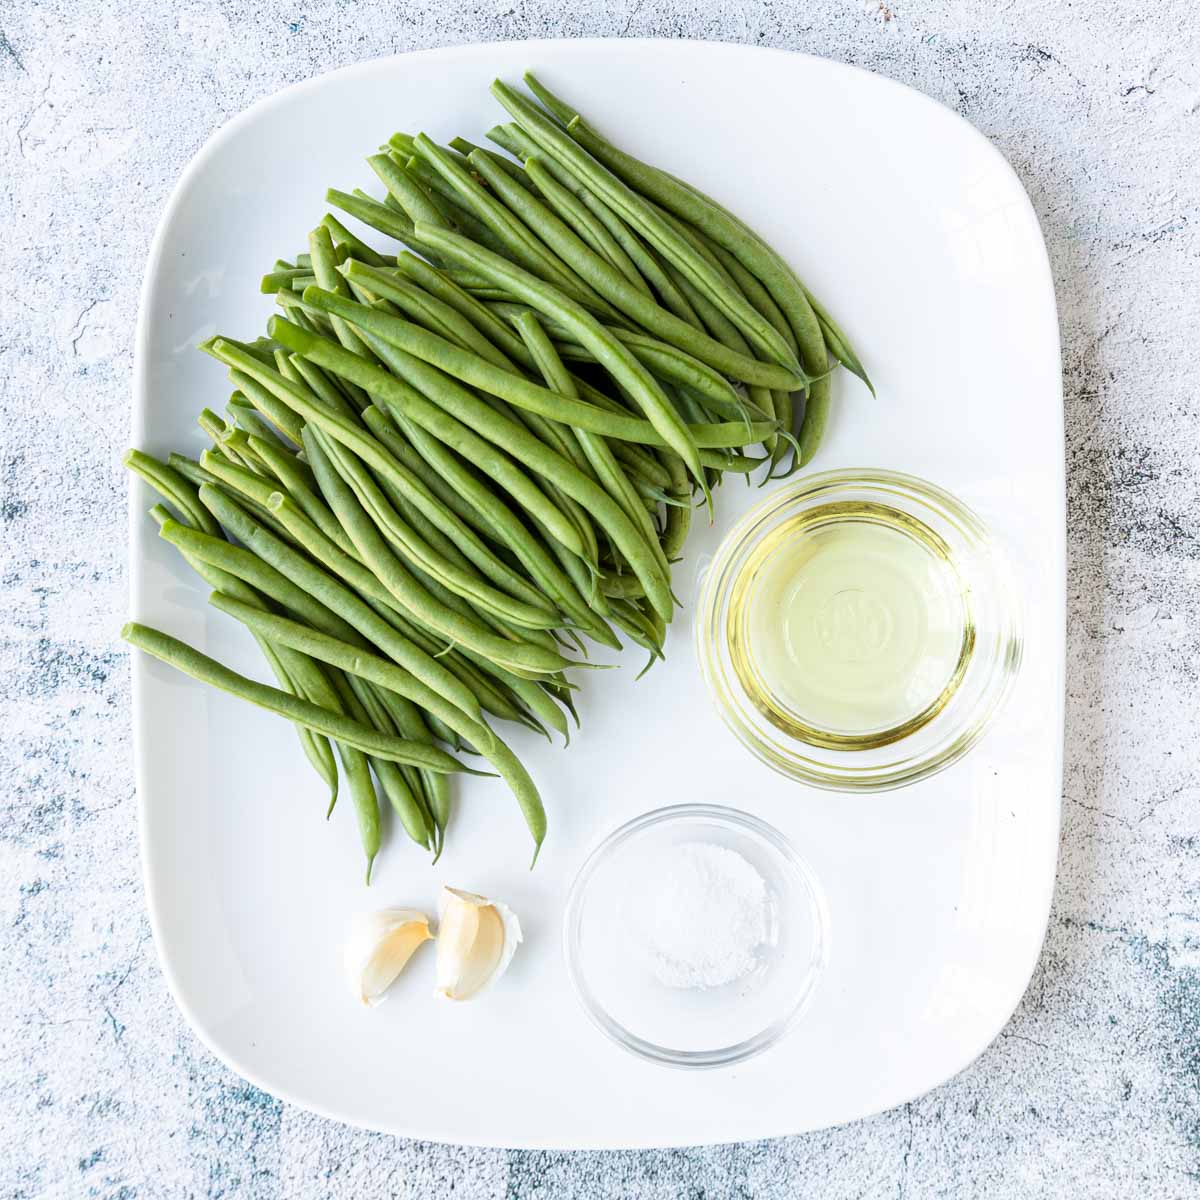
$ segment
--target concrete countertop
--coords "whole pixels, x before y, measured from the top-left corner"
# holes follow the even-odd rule
[[[4,723],[0,735],[4,814],[0,822],[0,1193],[2,1197],[490,1197],[1116,1197],[1174,1200],[1200,1194],[1200,794],[1196,729],[1200,705],[1200,152],[1200,23],[1184,0],[931,2],[656,0],[563,6],[543,0],[391,4],[320,1],[0,0],[0,279],[5,284],[0,359]],[[133,326],[144,258],[164,200],[184,164],[219,124],[278,87],[350,62],[409,49],[499,39],[588,35],[712,38],[796,49],[862,65],[917,87],[966,116],[1007,155],[1030,192],[1050,248],[1063,330],[1069,495],[1068,688],[1064,822],[1058,887],[1044,954],[1024,1002],[1000,1038],[960,1077],[905,1107],[850,1127],[782,1141],[675,1152],[576,1154],[477,1151],[356,1132],[281,1104],[226,1071],[193,1037],[168,996],[150,940],[137,859],[126,654],[115,638],[127,597],[125,483],[119,459],[127,440]]]

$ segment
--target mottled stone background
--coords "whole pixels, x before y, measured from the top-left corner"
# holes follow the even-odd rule
[[[1174,1200],[1200,1194],[1200,799],[1195,739],[1200,700],[1200,473],[1200,38],[1196,6],[1186,0],[903,0],[891,5],[860,0],[577,0],[416,0],[414,4],[305,0],[0,0],[0,508],[3,580],[0,874],[0,1197],[580,1196],[1103,1197]],[[1064,342],[1070,535],[1067,759],[1060,878],[1044,956],[1024,1003],[998,1041],[964,1075],[904,1108],[851,1127],[790,1140],[683,1152],[572,1155],[465,1150],[356,1132],[282,1105],[231,1075],[195,1041],[169,999],[152,949],[138,872],[126,657],[114,638],[126,601],[125,485],[118,459],[127,437],[133,325],[143,262],[159,212],[178,173],[216,126],[278,87],[344,64],[413,47],[556,35],[645,35],[723,39],[800,49],[869,67],[919,88],[963,113],[1007,154],[1033,197],[1054,262]]]

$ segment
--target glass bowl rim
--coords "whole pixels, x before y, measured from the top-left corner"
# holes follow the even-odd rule
[[[568,977],[577,1000],[593,1025],[613,1041],[636,1056],[661,1065],[682,1069],[713,1068],[741,1063],[771,1048],[792,1030],[809,1005],[827,965],[830,945],[829,917],[823,891],[814,870],[780,831],[758,816],[723,805],[707,803],[684,803],[658,808],[631,818],[606,835],[589,853],[571,883],[562,919],[563,951]],[[751,1036],[725,1046],[695,1051],[675,1050],[636,1035],[609,1015],[588,989],[579,960],[580,946],[579,926],[588,883],[599,866],[631,838],[655,826],[701,819],[761,837],[797,878],[808,900],[815,942],[802,989],[785,1013]]]
[[[981,517],[966,503],[941,486],[919,476],[885,468],[847,468],[806,475],[775,491],[746,512],[721,540],[709,561],[701,567],[698,602],[694,623],[694,645],[707,691],[723,723],[756,758],[786,777],[828,792],[869,794],[898,789],[926,779],[957,762],[978,743],[1012,691],[1023,656],[1022,606],[1009,559]],[[998,645],[982,695],[959,719],[959,726],[918,754],[855,767],[842,763],[788,757],[778,744],[761,735],[745,717],[723,674],[724,630],[712,630],[730,591],[729,570],[738,556],[748,553],[770,529],[772,520],[803,499],[836,497],[840,490],[884,490],[904,505],[919,505],[949,523],[971,548],[987,547],[991,552],[990,572],[999,619]],[[898,752],[908,739],[894,743]]]

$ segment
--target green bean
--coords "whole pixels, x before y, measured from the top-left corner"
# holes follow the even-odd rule
[[[468,560],[456,550],[457,560],[432,545],[401,517],[381,488],[351,451],[331,439],[323,447],[364,510],[387,540],[413,565],[477,607],[493,613],[506,622],[535,629],[550,629],[560,623],[559,615],[534,592],[536,606],[489,585],[471,566]]]
[[[446,667],[382,619],[347,587],[307,557],[283,543],[255,522],[226,497],[207,486],[200,491],[201,499],[250,552],[334,616],[333,622],[326,618],[313,621],[307,612],[302,612],[306,619],[345,639],[370,641],[409,672],[425,687],[477,721],[480,715],[478,699]],[[246,578],[233,566],[225,568]],[[296,604],[289,603],[293,611],[300,611]]]
[[[527,511],[534,513],[575,553],[583,551],[576,531],[536,486],[510,459],[470,430],[452,414],[404,380],[372,368],[362,360],[347,354],[328,340],[311,335],[275,318],[273,324],[305,357],[336,372],[350,376],[391,407],[416,421],[435,436],[462,451],[481,469],[490,474],[518,500]],[[467,396],[469,409],[476,418],[481,410],[494,419],[488,424],[495,425],[496,415],[474,398]],[[394,350],[388,363],[394,372],[397,368]],[[421,366],[417,360],[405,355],[405,363]]]
[[[355,257],[374,266],[388,265],[389,259],[373,250],[369,245],[358,238],[331,214],[326,213],[322,220],[322,224],[327,228],[338,243],[346,246],[351,250]]]
[[[230,378],[268,422],[298,446],[303,422],[289,407],[281,402],[267,389],[261,385],[256,377],[241,370],[230,370]],[[247,356],[249,365],[256,371],[262,370],[264,365],[255,362]],[[200,348],[207,349],[208,343],[204,343]]]
[[[366,334],[397,378],[401,378],[418,387],[419,393],[433,401],[448,415],[455,419],[462,410],[462,398],[480,406],[470,414],[477,434],[495,434],[497,426],[510,434],[509,442],[496,443],[494,436],[480,444],[486,447],[492,442],[511,450],[514,431],[527,458],[532,446],[548,449],[533,433],[521,429],[494,398],[485,396],[478,400],[463,391],[457,396],[451,395],[452,382],[414,358],[368,333]],[[595,547],[590,528],[581,525],[578,512],[572,514],[554,498],[554,486],[551,481],[526,479],[517,463],[510,463],[507,454],[489,465],[500,468],[500,473],[493,472],[493,478],[500,479],[506,470],[515,482],[529,489],[527,497],[522,498],[522,504],[535,526],[545,534],[552,546],[561,546],[568,552],[586,560],[595,558]],[[470,426],[458,428],[459,437],[471,435]],[[550,594],[561,604],[563,598]],[[530,504],[530,498],[537,498],[537,503]],[[486,470],[490,463],[479,464]]]
[[[501,367],[516,371],[514,364],[456,311],[413,286],[405,284],[402,306],[415,321],[431,332],[462,349],[468,350]],[[588,469],[568,427],[518,408],[514,409],[497,397],[483,397],[487,402],[506,416],[523,424],[536,436],[584,470]],[[351,287],[359,301],[388,316],[400,316],[397,306],[388,299],[375,300],[374,296],[393,288],[396,281],[381,276],[371,283],[379,292],[370,292],[352,280]],[[551,487],[549,493],[579,531],[589,558],[595,559],[594,549],[588,549],[591,530],[586,518],[569,497],[563,497]]]
[[[204,483],[215,482],[215,477],[201,467],[197,462],[173,451],[168,457],[167,464],[188,480],[196,489]]]
[[[290,450],[290,443],[286,446],[278,430],[267,421],[243,396],[241,392],[235,390],[226,406],[227,416],[240,428],[244,429],[250,435],[277,445]]]
[[[363,772],[361,764],[351,760],[346,763],[360,839],[368,861],[366,881],[369,886],[373,863],[380,846],[380,819],[378,798],[370,771]],[[335,671],[330,674],[331,683],[341,707],[349,718],[367,727],[374,727],[381,735],[394,736],[392,731],[373,724],[368,711],[350,680],[339,672]],[[366,764],[373,769],[390,800],[389,787],[404,787],[398,766],[383,759],[367,755]]]
[[[298,277],[311,276],[313,271],[305,268],[288,268],[284,269],[277,269],[262,276],[260,283],[260,292],[264,294],[271,294],[283,287],[290,287],[292,280]]]
[[[704,363],[676,347],[644,334],[614,328],[612,332],[659,378],[670,383],[690,386],[702,395],[707,405],[720,416],[736,420],[745,417],[745,407],[735,390],[723,376]],[[759,419],[769,420],[772,413],[751,409]]]
[[[476,300],[444,274],[417,257],[406,252],[397,257],[395,270],[466,317],[490,342],[523,366],[533,366],[526,357],[522,344],[501,321],[494,317],[486,305]]]
[[[329,739],[301,725],[294,725],[303,752],[314,769],[330,789],[330,809],[336,802],[338,787],[338,776],[336,763]],[[303,695],[297,683],[292,679],[284,665],[277,649],[264,640],[256,639],[260,650],[283,689],[294,694]]]
[[[494,539],[498,536],[493,522],[419,453],[412,441],[402,433],[389,414],[373,404],[362,414],[364,422],[374,435],[394,457],[424,484],[437,499],[483,536]],[[489,502],[504,503],[490,491],[486,494]]]
[[[686,279],[667,263],[665,269],[695,309],[710,332],[724,344],[739,350],[749,349],[740,330]],[[790,435],[792,420],[792,404],[789,391],[783,390],[766,390],[751,386],[749,390],[751,403],[758,409],[770,408],[779,422],[782,430]],[[763,440],[770,450],[772,465],[780,459],[790,444],[787,439],[777,436]]]
[[[331,235],[327,227],[320,225],[311,231],[308,238],[316,284],[323,288],[348,296],[349,292],[345,282],[338,270]],[[363,355],[369,359],[374,359],[369,350],[358,336],[336,318],[332,318],[331,323],[338,340],[349,350]]]
[[[404,243],[423,254],[433,254],[414,232],[413,224],[406,216],[369,197],[345,193],[336,189],[329,189],[326,194],[326,200],[379,232]],[[322,222],[329,228],[328,219]]]
[[[481,705],[498,716],[513,720],[520,719],[519,713],[470,661],[461,661],[456,654],[443,654],[424,630],[412,624],[400,611],[400,604],[370,570],[327,537],[286,495],[275,494],[269,507],[285,526],[292,538],[316,560],[365,599],[380,616],[427,654],[434,656],[469,689],[474,692]],[[514,678],[506,674],[500,685]]]
[[[251,444],[260,458],[269,465],[285,491],[316,524],[344,550],[349,547],[349,543],[327,507],[323,503],[317,493],[318,486],[310,466],[276,444],[271,444],[251,435]]]
[[[397,418],[410,440],[406,447],[385,413],[377,409],[375,418],[368,409],[364,415],[373,431],[398,457],[402,454],[412,455],[424,465],[428,473],[424,476],[431,487],[440,480],[439,497],[448,502],[447,491],[465,508],[459,514],[481,532],[496,538],[516,557],[546,594],[596,639],[611,646],[616,640],[603,622],[594,617],[570,580],[550,557],[539,541],[531,536],[506,503],[483,483],[447,445],[397,412]],[[406,457],[406,465],[416,471],[416,465]]]
[[[644,414],[669,446],[700,474],[697,450],[691,436],[657,383],[636,358],[589,313],[555,288],[518,267],[443,230],[432,230],[433,240],[438,252],[455,261],[470,261],[475,268],[495,278],[537,310],[565,325],[579,342],[592,351],[614,378],[628,388]],[[422,225],[422,236],[429,238],[429,231]]]
[[[405,776],[412,793],[419,806],[428,837],[426,844],[433,848],[435,862],[440,855],[442,829],[432,815],[435,804],[440,808],[449,806],[451,781],[448,776],[404,768]],[[399,735],[410,740],[432,744],[433,738],[419,709],[410,700],[391,690],[377,685],[371,685],[375,693],[387,709]],[[350,674],[349,679],[359,678]]]
[[[804,377],[778,365],[759,361],[748,354],[734,352],[675,314],[661,307],[600,258],[546,208],[528,196],[519,201],[529,213],[528,221],[576,270],[584,273],[594,288],[611,300],[613,305],[656,337],[675,346],[719,371],[746,382],[782,388],[798,388],[804,384]],[[490,280],[537,308],[548,317],[557,318],[559,313],[535,303],[527,290],[521,290],[521,272],[507,264],[493,264],[490,256],[477,261],[466,247],[455,247],[444,240],[434,239],[422,234],[441,256],[459,264],[468,264],[473,271],[485,271]]]
[[[434,224],[456,231],[500,253],[508,253],[508,249],[503,239],[499,238],[488,225],[481,221],[457,190],[420,159],[413,157],[402,163],[396,162],[393,155],[394,165],[401,166],[405,174],[424,197],[426,204],[439,214]],[[402,210],[407,218],[415,220],[420,210]]]
[[[876,393],[873,385],[856,353],[843,332],[832,317],[807,288],[802,288],[817,318],[828,349],[841,364],[862,380],[874,397]]]
[[[539,192],[550,209],[594,252],[599,255],[624,276],[632,286],[653,298],[650,287],[624,249],[600,220],[569,190],[547,176],[545,171],[531,171],[528,161],[523,176]],[[484,174],[506,160],[486,151],[478,150],[472,160]]]
[[[499,459],[481,435],[514,454],[583,505],[604,527],[642,579],[648,594],[669,616],[673,607],[669,588],[635,526],[604,490],[549,448],[489,408],[447,377],[409,355],[388,364],[394,370],[401,369],[445,402],[451,410],[461,414],[475,426],[473,432],[443,409],[444,421],[432,422],[423,408],[412,403],[409,389],[399,389],[397,380],[370,367],[324,339],[320,343],[297,330],[278,328],[279,337],[294,337],[299,350],[315,360],[320,353],[331,368],[353,370],[368,391],[415,419],[438,437],[438,423],[476,465],[509,489],[513,470],[507,456]],[[517,497],[532,511],[524,497]]]
[[[723,267],[746,297],[780,333],[798,354],[799,347],[793,330],[772,296],[752,272],[726,248],[708,238],[702,231],[693,230]]]
[[[314,305],[335,309],[364,331],[466,383],[501,397],[513,405],[547,418],[608,437],[654,445],[668,445],[665,438],[650,421],[599,409],[595,404],[566,397],[538,385],[512,371],[505,370],[423,328],[372,307],[359,305],[313,288],[306,294]],[[750,428],[736,423],[687,427],[694,442],[702,448],[756,443],[774,429],[773,422],[753,424]],[[271,325],[281,336],[312,347],[312,353],[299,351],[314,362],[314,354],[324,353],[330,370],[333,351],[326,341],[320,348],[279,324]],[[350,360],[342,358],[338,360],[349,370]]]
[[[412,156],[415,152],[415,142],[412,136],[403,132],[396,132],[389,138],[388,145],[389,147],[406,156]]]
[[[353,290],[359,291],[357,280],[364,280],[378,294],[400,306],[408,316],[431,332],[500,367],[516,373],[518,369],[509,357],[485,337],[454,308],[407,281],[351,263],[346,274]],[[515,411],[505,404],[501,411],[522,423],[551,447],[572,460],[579,469],[587,471],[587,465],[570,429],[558,421],[552,421],[520,409]],[[559,502],[573,519],[586,543],[588,539],[588,529],[580,522],[587,519],[571,512],[572,501],[567,498]],[[374,305],[387,315],[399,315],[388,304]],[[365,301],[367,296],[360,294],[358,298]]]
[[[640,505],[626,477],[603,439],[581,429],[578,434],[581,447],[604,487],[638,528],[654,553],[661,571],[669,578],[669,566],[661,552],[656,534],[644,508]],[[533,313],[528,313],[518,318],[517,327],[550,387],[568,397],[576,396],[574,385],[555,349]]]
[[[218,596],[213,603],[271,641],[290,646],[314,658],[398,692],[410,682],[405,673],[378,656],[285,618],[262,612],[235,600]],[[444,718],[453,730],[481,751],[513,791],[538,849],[545,835],[545,814],[535,786],[520,762],[499,738],[489,734],[485,727],[451,709]]]
[[[122,628],[122,638],[192,677],[368,754],[398,763],[407,763],[438,772],[462,771],[479,775],[442,750],[380,733],[360,723],[281,690],[240,675],[184,643],[162,632],[131,621]],[[259,610],[245,606],[249,612],[265,615]]]
[[[389,275],[351,260],[343,273],[352,285],[360,284],[377,296],[386,299],[399,307],[406,317],[447,340],[453,342],[504,369],[515,370],[512,360],[498,348],[455,308],[394,273]]]
[[[409,837],[419,845],[428,847],[428,836],[424,816],[402,768],[385,760],[371,757],[370,765],[384,793]],[[349,715],[364,724],[369,724],[381,732],[396,735],[396,728],[380,695],[375,692],[371,685],[355,676],[335,672],[332,677]],[[372,834],[378,841],[379,821],[377,798],[373,789],[370,807],[356,808],[360,815],[360,831],[364,840]]]
[[[569,122],[569,135],[585,151],[632,188],[685,221],[731,252],[765,287],[784,314],[792,328],[805,372],[811,381],[801,427],[799,465],[806,465],[816,452],[828,419],[831,391],[825,342],[821,327],[804,288],[788,265],[748,226],[697,189],[622,152],[593,131],[576,113]],[[527,81],[544,103],[551,93],[527,75]],[[557,100],[565,113],[568,107]]]
[[[298,356],[283,353],[277,365],[280,374],[292,382],[305,387],[318,400],[332,409],[353,420],[368,403],[359,389],[343,381],[328,376],[317,367]]]
[[[402,169],[388,154],[377,154],[368,158],[367,162],[411,220],[419,219],[434,224],[444,223],[441,211],[432,202],[410,173]]]
[[[468,529],[366,431],[343,416],[312,402],[294,385],[249,362],[235,350],[229,349],[223,339],[214,339],[204,347],[224,361],[257,371],[259,379],[281,400],[363,459],[372,469],[382,473],[443,532],[452,537],[463,552],[480,571],[500,587],[519,590],[526,599],[537,596]],[[274,317],[273,322],[299,340],[296,347],[317,345],[341,356],[335,361],[368,367],[373,373],[372,378],[383,378],[400,387],[399,383],[364,360],[327,340]],[[534,484],[528,483],[519,499],[529,508],[534,498]],[[304,357],[320,366],[312,352],[300,350]],[[566,522],[556,513],[560,526]],[[567,526],[568,538],[574,531]],[[345,368],[335,373],[346,375]]]
[[[421,623],[459,644],[471,648],[515,673],[552,674],[570,664],[561,655],[526,642],[509,641],[493,633],[478,621],[439,603],[390,550],[348,486],[343,482],[323,454],[313,453],[312,459],[323,493],[354,544],[358,555],[399,603]],[[477,700],[473,710],[463,709],[478,720]]]
[[[702,324],[691,307],[663,272],[652,254],[628,225],[580,180],[553,158],[542,155],[537,147],[517,125],[505,125],[492,130],[488,136],[502,144],[501,138],[515,146],[526,165],[526,171],[533,180],[545,183],[544,175],[548,174],[583,206],[605,229],[633,264],[642,278],[646,280],[666,308],[683,322],[702,332]]]
[[[305,656],[288,648],[276,648],[256,636],[256,642],[280,684],[286,690],[316,703],[320,702],[318,686],[327,684],[318,665]],[[330,790],[329,809],[335,804],[338,792],[338,773],[328,739],[301,725],[294,724],[303,752]],[[234,576],[181,552],[185,562],[212,588],[219,588],[255,607],[266,608],[266,603],[258,592]],[[167,509],[160,504],[151,508],[150,513],[160,528],[173,519]]]
[[[691,509],[689,505],[679,506],[671,505],[666,508],[666,526],[662,543],[663,551],[669,561],[676,561],[681,553],[689,529],[691,517]],[[683,463],[673,456],[667,455],[665,465],[670,473],[673,494],[686,500],[689,494],[687,473]]]
[[[172,465],[162,462],[139,450],[129,449],[123,458],[123,464],[135,473],[173,505],[188,522],[211,534],[220,535],[220,528],[195,497],[195,490],[188,479]]]
[[[472,175],[422,133],[415,140],[420,156],[457,190],[477,217],[483,221],[502,242],[505,252],[525,270],[551,283],[577,301],[599,305],[603,311],[612,312],[604,299],[552,252],[547,250],[506,207],[487,192]],[[520,186],[506,176],[507,181],[512,187]]]
[[[454,137],[448,145],[461,155],[464,164],[469,165],[469,157],[472,152],[485,149],[461,137]],[[516,179],[523,179],[523,174],[519,165],[510,159],[506,159],[499,155],[492,155],[495,164]]]
[[[712,266],[668,225],[641,196],[524,98],[499,79],[492,84],[492,92],[531,138],[580,178],[641,233],[700,289],[739,327],[749,340],[770,358],[790,371],[799,372],[800,366],[788,345],[771,325],[737,292],[728,288]]]

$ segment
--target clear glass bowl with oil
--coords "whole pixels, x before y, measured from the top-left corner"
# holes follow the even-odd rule
[[[946,767],[973,747],[1006,695],[1020,666],[1021,644],[1017,608],[1006,560],[981,520],[954,496],[919,478],[878,469],[815,474],[777,492],[752,511],[725,537],[703,579],[696,631],[700,664],[723,719],[757,756],[783,773],[816,786],[845,791],[885,790],[914,782]]]

